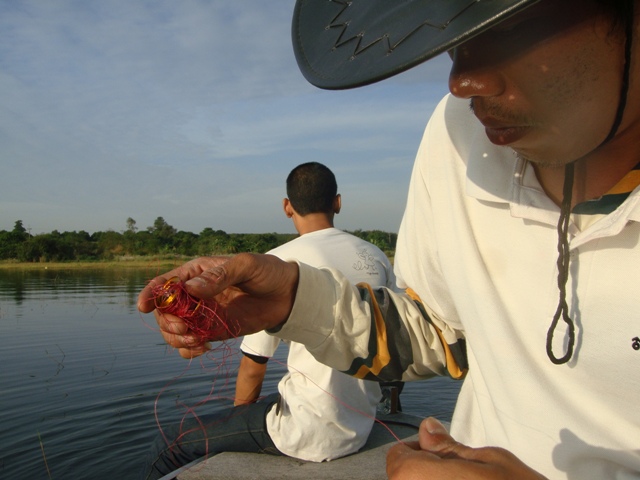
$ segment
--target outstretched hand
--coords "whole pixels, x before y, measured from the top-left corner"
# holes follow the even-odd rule
[[[420,425],[418,441],[395,445],[387,453],[387,474],[390,480],[432,480],[461,478],[483,480],[495,479],[545,480],[543,476],[532,470],[511,453],[503,449],[495,447],[471,448],[456,442],[448,433],[441,423],[433,418],[427,418]]]
[[[185,358],[193,358],[206,352],[210,347],[206,341],[194,334],[179,317],[157,311],[153,290],[159,285],[163,285],[171,278],[176,276],[183,282],[188,293],[197,298],[207,301],[215,301],[223,311],[225,317],[239,328],[235,333],[239,336],[253,333],[280,325],[288,318],[294,303],[298,280],[298,264],[285,262],[271,255],[242,254],[232,257],[203,257],[193,260],[150,281],[138,296],[138,309],[144,313],[153,312],[166,342],[179,350],[180,355]],[[223,337],[214,338],[210,340],[224,340],[230,337],[230,333]]]

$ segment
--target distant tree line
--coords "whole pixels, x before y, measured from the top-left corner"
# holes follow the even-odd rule
[[[120,233],[112,230],[90,234],[85,231],[60,232],[55,230],[50,233],[31,235],[24,226],[22,220],[17,220],[12,231],[0,230],[0,260],[12,260],[22,262],[102,261],[144,256],[175,255],[191,257],[210,255],[222,255],[243,252],[264,253],[297,237],[297,234],[264,233],[260,234],[233,234],[207,227],[199,234],[177,230],[166,222],[162,217],[158,217],[151,226],[144,230],[138,230],[135,219],[127,218],[126,229]],[[392,258],[395,251],[397,234],[374,230],[369,231],[357,230],[351,233],[376,245]]]

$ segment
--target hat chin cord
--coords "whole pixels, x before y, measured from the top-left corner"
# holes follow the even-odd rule
[[[547,333],[546,348],[548,358],[556,365],[565,364],[572,358],[575,344],[575,324],[569,313],[566,297],[566,288],[570,271],[570,252],[568,236],[568,228],[571,211],[572,195],[574,179],[574,161],[566,165],[560,216],[557,228],[558,234],[558,258],[557,262],[558,274],[557,280],[559,291],[559,300],[557,309]],[[625,60],[618,106],[612,127],[606,138],[597,148],[599,148],[610,141],[616,134],[622,121],[623,116],[627,101],[631,61],[631,48],[633,37],[634,17],[633,0],[628,0],[627,6],[625,31],[626,35],[625,46]],[[566,326],[567,343],[565,354],[561,357],[557,357],[553,351],[553,337],[561,317]]]

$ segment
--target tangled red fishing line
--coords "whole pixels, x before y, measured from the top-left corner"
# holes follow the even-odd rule
[[[240,331],[240,327],[237,322],[229,321],[222,307],[216,302],[199,299],[189,294],[186,290],[184,283],[177,277],[173,277],[165,283],[157,286],[152,290],[156,308],[159,312],[178,316],[188,327],[192,334],[205,341],[223,338],[237,338]],[[169,385],[165,386],[158,395],[154,407],[156,422],[169,450],[173,451],[179,444],[181,438],[197,429],[205,430],[206,426],[200,419],[196,411],[210,400],[233,400],[234,396],[226,397],[218,394],[214,396],[214,390],[220,390],[214,387],[218,378],[222,377],[224,384],[222,388],[228,386],[230,374],[230,357],[237,355],[238,351],[232,352],[229,346],[223,341],[215,350],[222,351],[222,357],[213,363],[216,372],[213,376],[213,381],[208,395],[203,399],[190,406],[180,402],[185,411],[183,419],[180,423],[180,435],[176,438],[171,439],[166,437],[159,416],[158,405],[160,397]],[[344,408],[365,416],[369,415],[351,406],[332,394],[324,390],[316,384],[318,388],[334,398]],[[182,424],[189,415],[195,418],[200,427],[183,430]],[[404,443],[390,427],[380,420],[374,417],[374,421],[381,424],[397,442]],[[277,363],[287,368],[286,363],[271,359]],[[239,414],[240,410],[234,409],[229,415]],[[293,369],[299,374],[309,378],[303,372]],[[209,456],[207,443],[205,457]],[[194,467],[189,465],[181,468],[189,469]]]
[[[184,283],[177,277],[173,277],[163,284],[155,286],[152,290],[156,309],[163,314],[170,314],[180,318],[190,330],[189,334],[199,338],[204,341],[212,340],[216,341],[221,338],[237,339],[240,329],[238,323],[228,319],[223,309],[217,302],[198,299],[187,292]],[[227,340],[222,340],[204,355],[209,361],[206,366],[201,362],[202,369],[212,374],[212,381],[208,394],[194,404],[189,405],[182,401],[176,403],[184,409],[183,422],[188,416],[192,416],[200,423],[199,416],[195,411],[211,400],[233,400],[234,396],[226,397],[219,392],[229,386],[230,371],[232,363],[230,358],[238,354]],[[191,360],[183,372],[162,388],[156,398],[154,405],[154,413],[159,430],[171,451],[176,445],[165,435],[160,416],[159,408],[160,398],[169,387],[182,378],[191,365]],[[218,379],[222,379],[223,385],[219,384]]]
[[[156,309],[163,313],[174,315],[182,319],[190,330],[192,334],[205,341],[238,336],[240,330],[239,325],[231,323],[217,302],[206,302],[191,295],[187,292],[184,283],[177,277],[173,277],[162,285],[156,286],[152,291],[154,296]]]

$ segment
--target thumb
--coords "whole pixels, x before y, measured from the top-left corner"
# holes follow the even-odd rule
[[[419,431],[419,441],[421,449],[435,453],[444,452],[449,452],[453,448],[460,445],[449,433],[444,425],[439,421],[432,417],[422,420]]]
[[[220,259],[218,263],[211,265],[199,275],[185,282],[189,293],[200,298],[207,299],[212,298],[227,288],[236,287],[251,295],[259,296],[266,295],[292,295],[297,284],[298,276],[298,269],[297,264],[288,263],[272,255],[265,255],[241,253],[229,258]]]
[[[184,283],[189,294],[204,300],[211,300],[228,286],[232,284],[233,280],[230,280],[225,266],[221,264],[204,271],[199,275],[190,279]]]
[[[186,290],[193,296],[206,300],[213,300],[216,295],[231,287],[244,285],[254,280],[262,273],[264,277],[269,277],[270,259],[277,259],[271,256],[242,253],[232,257],[212,257],[207,268],[198,275],[185,282]],[[262,283],[261,277],[257,282]]]
[[[228,317],[241,321],[246,334],[267,328],[272,328],[287,320],[292,309],[295,298],[299,276],[297,263],[284,261],[273,255],[265,255],[241,253],[224,262],[210,266],[199,275],[188,280],[185,284],[188,292],[198,298],[208,301],[214,301],[228,309]]]

